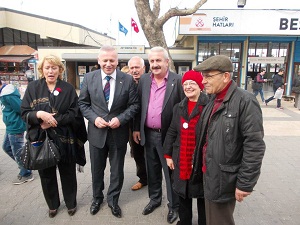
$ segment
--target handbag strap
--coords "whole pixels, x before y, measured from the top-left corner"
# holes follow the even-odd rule
[[[28,133],[28,121],[29,113],[27,113],[26,116],[26,133]]]
[[[29,127],[28,122],[29,113],[30,113],[29,111],[26,115],[26,136],[25,137],[28,141],[28,125]]]
[[[28,140],[29,140],[28,135],[28,130],[29,124],[28,122],[29,118],[28,120],[30,112],[28,112],[26,116],[26,134],[25,138]],[[47,137],[48,135],[48,131],[46,130],[48,129],[44,130],[46,134]]]

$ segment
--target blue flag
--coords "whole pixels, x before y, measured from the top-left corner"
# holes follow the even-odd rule
[[[128,31],[119,21],[119,31],[124,33],[125,35],[126,37],[126,35],[128,32]]]

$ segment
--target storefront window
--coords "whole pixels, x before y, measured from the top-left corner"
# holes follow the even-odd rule
[[[267,43],[251,43],[249,44],[248,57],[248,73],[255,74],[259,72],[261,68],[265,68],[267,72],[266,73],[266,77],[269,78],[273,74],[278,72],[279,68],[285,68],[285,64],[287,63],[287,58],[289,46],[289,43],[275,43],[269,42]],[[261,61],[261,62],[254,63],[250,63],[249,57],[269,57],[280,58],[284,57],[283,63],[270,63]]]
[[[199,46],[198,61],[199,63],[203,61],[212,56],[220,54],[219,53],[219,43],[200,43]]]
[[[221,43],[199,43],[198,56],[198,63],[199,63],[212,56],[217,55],[225,55],[229,57],[233,62],[239,62],[241,47],[241,43],[223,43],[219,42]]]
[[[199,43],[198,56],[198,63],[200,63],[206,59],[212,56],[217,55],[225,55],[229,57],[233,63],[233,69],[234,67],[233,75],[233,79],[238,82],[239,82],[239,75],[238,77],[239,71],[240,57],[241,47],[241,43],[224,43],[221,42],[217,43]]]
[[[300,63],[295,63],[294,66],[294,73],[292,79],[293,80],[294,80],[296,76],[299,76],[297,75],[298,73],[299,71],[300,73]]]

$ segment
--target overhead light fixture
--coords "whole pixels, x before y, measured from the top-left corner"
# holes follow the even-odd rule
[[[238,0],[237,4],[238,8],[244,8],[244,7],[246,4],[246,0]]]

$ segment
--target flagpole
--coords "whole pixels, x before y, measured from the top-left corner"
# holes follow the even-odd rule
[[[132,44],[132,27],[131,29],[131,46]]]
[[[117,45],[119,45],[119,36],[120,30],[119,32],[120,27],[119,29],[120,23],[118,20],[118,38]]]

